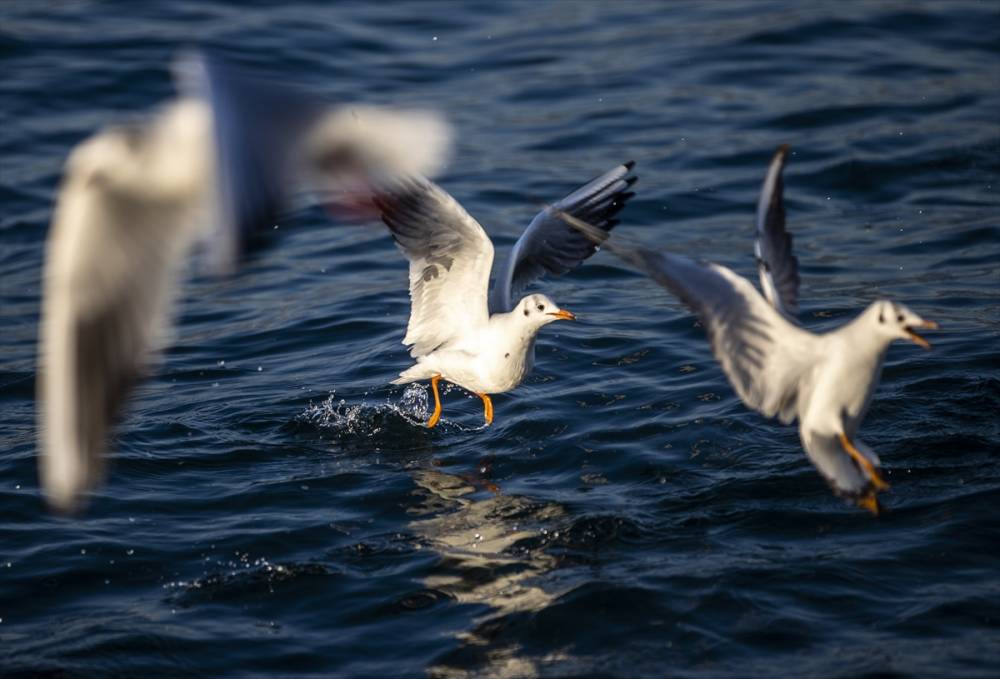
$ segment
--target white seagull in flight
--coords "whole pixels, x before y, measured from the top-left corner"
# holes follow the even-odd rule
[[[922,328],[937,329],[937,323],[925,320],[901,304],[887,300],[875,301],[850,323],[824,334],[815,334],[799,326],[790,315],[797,308],[798,264],[791,250],[791,236],[786,232],[782,174],[789,147],[781,146],[771,162],[758,204],[756,253],[763,297],[752,283],[723,266],[668,253],[607,241],[604,246],[645,272],[693,310],[704,325],[715,357],[744,404],[768,417],[775,417],[787,425],[798,419],[801,443],[811,461],[835,492],[877,515],[881,509],[876,493],[889,487],[883,476],[879,458],[857,435],[879,381],[886,352],[893,340],[909,340],[928,350],[931,345],[915,331]],[[563,217],[597,242],[605,238],[601,232],[571,214]]]
[[[615,217],[633,193],[628,190],[638,178],[630,174],[635,163],[629,162],[610,170],[539,213],[527,227],[496,274],[492,296],[487,293],[495,248],[481,225],[442,189],[422,177],[403,178],[377,191],[374,202],[409,263],[411,312],[403,345],[412,345],[410,352],[417,362],[392,383],[403,384],[430,378],[436,408],[426,425],[434,428],[442,412],[438,384],[442,378],[478,395],[483,401],[486,424],[493,423],[491,395],[515,389],[533,367],[535,337],[542,327],[557,320],[571,320],[576,317],[542,294],[531,294],[512,305],[513,296],[543,274],[562,275],[595,253],[597,246],[558,217],[563,212],[589,222],[602,240],[618,222]]]
[[[271,227],[294,195],[302,189],[315,189],[327,201],[338,192],[346,202],[375,175],[437,171],[443,163],[450,143],[449,128],[436,114],[367,107],[339,107],[214,59],[196,55],[182,63],[178,73],[182,94],[146,121],[106,128],[75,147],[66,163],[47,243],[39,353],[40,482],[51,506],[67,512],[80,507],[84,493],[102,481],[107,437],[137,381],[146,371],[157,349],[163,346],[183,267],[196,242],[205,242],[214,268],[220,272],[232,270],[252,233]]]

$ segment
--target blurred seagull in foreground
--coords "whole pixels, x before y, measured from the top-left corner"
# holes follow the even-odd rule
[[[41,484],[50,505],[66,512],[80,507],[83,494],[102,480],[108,434],[132,389],[166,339],[171,307],[188,254],[199,241],[205,243],[213,270],[220,273],[233,270],[253,233],[270,227],[300,190],[315,189],[322,201],[350,203],[355,192],[365,192],[370,176],[435,172],[443,165],[450,141],[449,127],[435,114],[368,107],[337,107],[214,58],[193,54],[179,64],[178,83],[182,94],[146,121],[106,128],[75,147],[66,164],[47,244],[40,343],[39,415]]]
[[[790,316],[797,309],[798,263],[791,250],[791,236],[786,232],[782,174],[789,148],[782,145],[771,162],[758,204],[756,253],[763,297],[748,280],[717,264],[696,261],[680,256],[608,241],[604,246],[653,278],[692,309],[704,325],[715,356],[743,403],[768,417],[777,417],[786,425],[798,418],[800,438],[807,455],[835,492],[877,515],[881,509],[876,493],[889,487],[883,476],[878,456],[856,436],[880,379],[885,353],[893,340],[909,340],[928,350],[931,345],[916,332],[920,328],[937,329],[937,323],[925,320],[901,304],[886,300],[875,301],[852,322],[820,336],[801,328]],[[563,217],[597,242],[605,238],[604,234],[571,214]]]
[[[493,244],[481,225],[441,188],[419,176],[402,179],[376,191],[374,202],[397,243],[409,261],[411,312],[403,344],[412,346],[410,353],[418,362],[401,374],[395,385],[430,379],[436,408],[426,425],[434,428],[442,414],[438,383],[442,378],[478,395],[483,401],[486,424],[493,422],[493,406],[489,395],[515,389],[534,366],[534,340],[541,327],[558,320],[572,320],[576,317],[542,294],[531,294],[512,305],[515,294],[546,273],[561,276],[595,253],[596,246],[557,216],[564,212],[591,223],[600,240],[619,222],[615,217],[633,193],[628,190],[638,178],[630,174],[635,163],[627,162],[598,177],[538,214],[519,238],[503,265],[497,270],[492,294],[488,300],[490,274],[494,256]]]

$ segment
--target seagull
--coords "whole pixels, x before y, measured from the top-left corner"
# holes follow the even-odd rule
[[[443,378],[481,397],[487,426],[493,422],[493,407],[490,395],[509,391],[517,387],[533,367],[535,336],[544,325],[560,320],[575,320],[574,314],[558,306],[544,294],[531,294],[511,303],[526,286],[544,274],[560,275],[574,268],[596,252],[596,245],[565,223],[558,215],[568,213],[591,223],[603,239],[619,223],[615,217],[634,194],[629,189],[638,178],[631,174],[634,163],[629,161],[600,176],[538,213],[517,241],[505,262],[497,269],[492,295],[487,296],[495,248],[481,225],[441,188],[420,176],[407,177],[377,190],[373,200],[396,242],[409,261],[411,311],[404,341],[417,363],[403,372],[393,385],[429,379],[436,405],[426,427],[433,428],[439,422],[442,410],[438,385]]]
[[[902,304],[882,299],[872,303],[852,321],[830,332],[818,335],[801,327],[792,316],[797,307],[799,277],[797,260],[792,254],[792,238],[785,229],[782,174],[789,150],[788,145],[780,147],[770,163],[757,207],[755,251],[763,296],[748,280],[719,264],[696,261],[679,255],[607,241],[603,246],[637,267],[691,308],[705,327],[714,354],[735,391],[746,406],[787,425],[798,419],[800,440],[806,454],[836,494],[877,515],[882,510],[876,494],[888,488],[878,455],[857,436],[879,382],[886,351],[894,340],[909,340],[928,350],[931,346],[916,330],[938,328],[936,322],[925,320]],[[607,236],[573,215],[563,217],[598,243]]]
[[[68,513],[80,508],[84,494],[102,481],[107,438],[133,389],[167,339],[173,305],[186,259],[198,243],[205,243],[211,268],[219,274],[233,270],[254,233],[273,226],[281,210],[288,208],[300,185],[328,197],[341,188],[348,194],[366,183],[368,173],[438,171],[450,144],[450,128],[434,113],[365,107],[336,107],[317,97],[270,81],[214,57],[194,53],[183,58],[177,72],[180,95],[147,119],[105,128],[76,146],[66,162],[46,246],[39,356],[38,402],[40,482],[51,507]]]

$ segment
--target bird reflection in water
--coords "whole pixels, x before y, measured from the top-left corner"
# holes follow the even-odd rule
[[[562,593],[542,586],[542,576],[558,567],[558,558],[546,552],[547,540],[567,518],[563,506],[518,495],[504,495],[484,474],[489,472],[489,459],[477,466],[477,474],[460,476],[433,469],[418,470],[413,477],[419,489],[413,492],[422,499],[408,511],[419,518],[410,523],[410,530],[443,557],[425,580],[426,587],[464,604],[489,605],[489,611],[476,619],[473,628],[458,635],[461,645],[427,670],[431,677],[465,677],[469,676],[528,677],[537,675],[536,660],[525,655],[517,642],[503,640],[503,631],[513,615],[541,611]],[[490,496],[478,500],[477,486],[490,490]]]

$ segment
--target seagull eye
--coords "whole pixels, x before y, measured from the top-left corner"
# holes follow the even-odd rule
[[[538,310],[540,311],[544,311],[544,305],[540,304],[537,307]]]
[[[897,320],[900,324],[901,323],[904,321],[904,316],[900,314],[900,315],[897,316]]]

